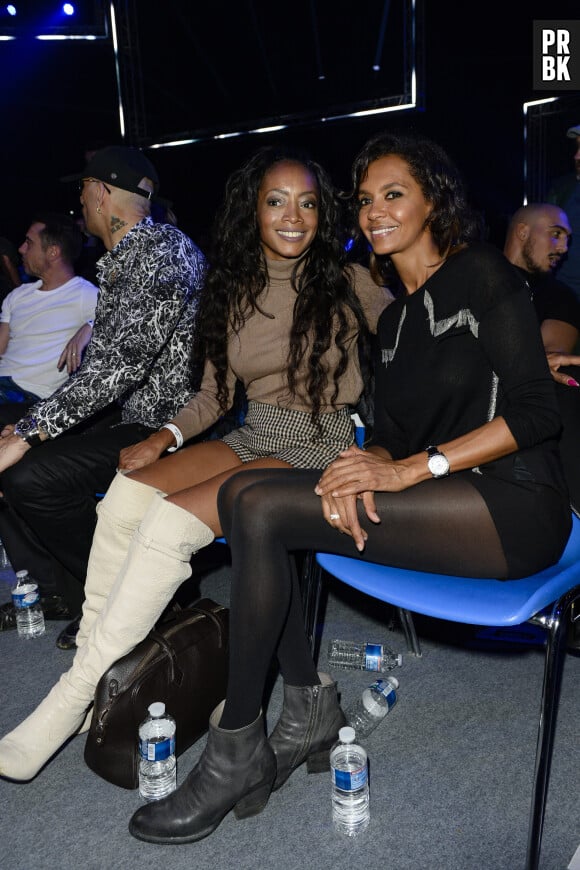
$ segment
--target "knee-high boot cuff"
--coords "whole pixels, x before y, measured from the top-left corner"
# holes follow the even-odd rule
[[[92,624],[103,606],[121,568],[130,545],[132,536],[156,494],[164,494],[155,488],[134,480],[121,473],[117,473],[103,499],[96,507],[98,519],[88,562],[85,586],[85,599],[82,611],[82,617],[76,637],[76,644],[79,648],[85,641]],[[88,727],[85,722],[84,731]]]
[[[164,498],[160,495],[156,495],[152,500],[151,504],[136,532],[137,538],[145,548],[150,548],[169,555],[187,560],[195,553],[212,543],[215,538],[214,533],[210,527],[193,514]]]
[[[108,515],[114,522],[126,527],[138,525],[151,501],[156,494],[165,495],[163,491],[127,476],[121,472],[117,472],[104,497],[96,509],[98,515]]]

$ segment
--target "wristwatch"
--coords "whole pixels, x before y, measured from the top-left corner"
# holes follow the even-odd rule
[[[426,448],[426,452],[428,453],[428,468],[434,478],[441,478],[449,475],[450,467],[448,459],[443,453],[439,451],[438,447],[433,445]]]
[[[31,446],[36,446],[42,442],[42,438],[40,436],[40,428],[36,419],[31,416],[26,416],[17,422],[14,429],[14,434],[18,436]]]

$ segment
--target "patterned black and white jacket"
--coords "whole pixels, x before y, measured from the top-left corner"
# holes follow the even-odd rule
[[[158,428],[173,417],[193,394],[189,362],[195,316],[206,263],[203,254],[185,234],[173,225],[156,223],[146,217],[132,228],[122,240],[99,260],[97,267],[99,290],[92,337],[79,370],[53,394],[29,410],[52,439],[116,400],[122,406],[122,423],[139,423],[152,428]]]

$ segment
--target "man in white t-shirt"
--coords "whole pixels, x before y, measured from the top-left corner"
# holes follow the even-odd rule
[[[48,214],[39,216],[32,223],[19,250],[26,274],[39,280],[21,285],[9,293],[3,302],[0,317],[0,421],[6,423],[22,417],[23,405],[27,407],[55,392],[80,365],[82,352],[90,337],[98,290],[93,284],[74,274],[74,264],[82,245],[82,235],[74,220],[67,215]],[[17,405],[12,415],[8,406]]]

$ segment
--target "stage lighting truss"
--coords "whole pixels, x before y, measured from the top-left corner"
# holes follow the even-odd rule
[[[118,19],[119,30],[128,32],[131,39],[119,40],[118,68],[122,118],[121,125],[133,144],[158,149],[257,134],[267,134],[301,126],[328,124],[334,121],[422,109],[424,90],[424,52],[423,19],[425,0],[363,0],[355,7],[346,0],[296,0],[281,33],[274,6],[267,0],[252,0],[231,6],[227,28],[220,25],[219,4],[203,4],[193,26],[188,17],[188,0],[174,0],[171,6],[177,24],[169,31],[169,15],[153,29]],[[173,96],[172,80],[189,81],[196,96],[181,107]],[[160,61],[158,46],[163,26],[172,40],[172,55]],[[139,37],[140,60],[122,45],[133,45]],[[144,95],[137,100],[134,93],[143,87]],[[139,7],[140,24],[145,25],[145,16]],[[219,58],[212,48],[219,43]],[[162,94],[172,94],[172,100],[164,99]],[[137,69],[142,73],[135,83]]]

